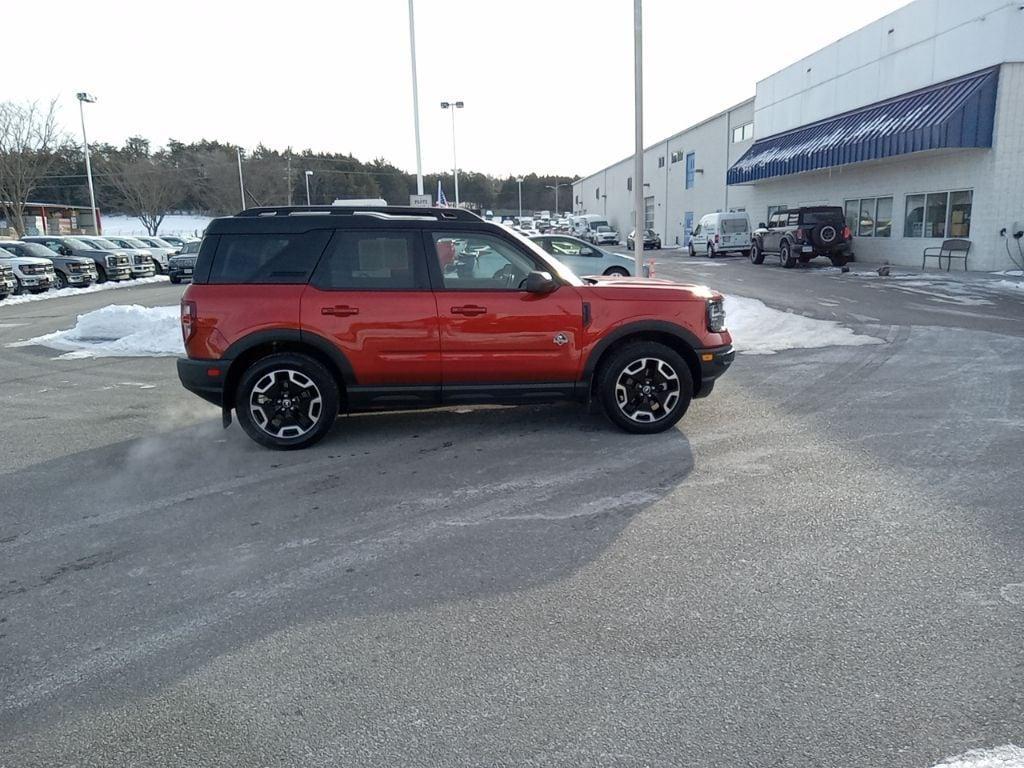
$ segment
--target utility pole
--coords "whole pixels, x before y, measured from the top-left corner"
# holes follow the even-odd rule
[[[643,161],[643,104],[642,81],[642,0],[634,0],[634,77],[635,99],[635,147],[634,170],[634,254],[637,277],[644,277],[644,253],[643,248],[645,216],[644,206]]]
[[[242,165],[240,147],[236,147],[240,193],[241,198],[242,210],[246,209],[244,182],[242,172]]]
[[[456,208],[460,206],[458,175],[458,168],[456,150],[455,109],[461,109],[465,106],[463,101],[453,101],[455,102],[441,101],[441,109],[451,109],[452,123],[453,168],[454,181],[455,201]]]
[[[290,208],[293,205],[292,188],[291,152],[289,147],[287,159],[287,204]]]
[[[417,180],[417,194],[422,196],[424,192],[421,156],[420,131],[419,121],[417,67],[416,62],[415,33],[413,0],[408,0],[409,14],[409,24],[413,101]]]
[[[84,117],[84,103],[96,103],[95,97],[85,92],[80,92],[76,94],[80,104],[80,113],[82,129],[84,150],[88,184],[93,221],[93,227],[97,235],[102,234],[98,217],[91,166],[90,151],[86,133]]]

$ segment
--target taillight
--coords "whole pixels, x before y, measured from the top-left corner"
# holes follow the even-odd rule
[[[804,232],[802,228],[798,228],[795,233],[795,236],[798,241],[802,241],[804,238]]]
[[[719,235],[717,232],[714,237],[714,241],[716,245],[717,244],[719,243]]]
[[[844,226],[842,234],[844,240],[848,240],[852,239],[852,229],[848,226]]]
[[[181,324],[183,341],[186,345],[194,334],[196,329],[196,323],[197,315],[195,302],[191,301],[182,300],[181,305]]]

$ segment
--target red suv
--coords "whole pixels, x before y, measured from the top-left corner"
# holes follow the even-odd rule
[[[234,409],[244,430],[258,443],[278,450],[307,447],[326,435],[338,413],[473,403],[534,403],[568,399],[600,403],[612,421],[627,431],[652,434],[669,428],[684,414],[692,398],[706,396],[734,358],[720,294],[703,287],[632,278],[579,278],[530,241],[467,211],[450,209],[306,207],[253,209],[211,222],[198,254],[193,280],[181,302],[181,323],[188,359],[178,359],[178,374],[185,388],[222,407],[226,426]]]

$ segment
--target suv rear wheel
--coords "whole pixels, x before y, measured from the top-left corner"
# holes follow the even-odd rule
[[[597,384],[598,394],[607,415],[618,426],[629,433],[654,434],[671,428],[685,413],[692,399],[693,385],[689,368],[681,356],[671,348],[656,342],[635,342],[627,345],[616,351],[602,367]]]
[[[240,425],[253,440],[269,448],[287,450],[309,447],[322,439],[332,427],[339,411],[339,396],[338,385],[329,371],[317,361],[305,355],[296,353],[278,353],[257,360],[243,373],[236,390],[235,407]]]
[[[785,268],[791,268],[795,266],[798,260],[792,254],[790,242],[784,241],[780,247],[780,264]]]

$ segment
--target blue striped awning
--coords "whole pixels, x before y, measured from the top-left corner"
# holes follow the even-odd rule
[[[757,141],[727,172],[727,181],[729,185],[749,183],[771,178],[928,150],[951,148],[991,147],[994,121],[998,71],[996,67],[949,81]]]

